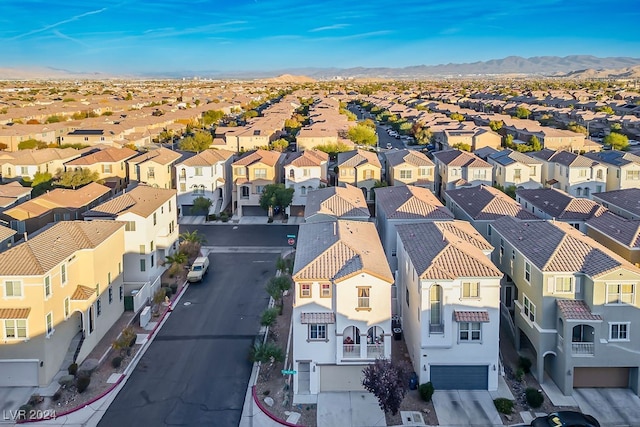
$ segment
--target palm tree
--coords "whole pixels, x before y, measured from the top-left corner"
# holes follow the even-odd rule
[[[206,240],[205,236],[199,234],[197,230],[195,230],[191,232],[187,231],[179,235],[180,239],[181,239],[186,242],[193,243],[201,244],[205,242]]]
[[[170,265],[169,269],[169,273],[170,277],[175,276],[181,270],[183,265],[188,261],[188,254],[182,251],[178,251],[173,254],[166,257],[164,262]]]

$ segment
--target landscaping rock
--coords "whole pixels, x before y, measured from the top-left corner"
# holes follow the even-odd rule
[[[90,376],[93,371],[95,371],[99,365],[99,361],[96,359],[86,359],[81,365],[78,370],[78,376]]]
[[[74,375],[64,375],[59,378],[58,383],[63,386],[67,386],[67,387],[73,384],[75,379]]]
[[[269,397],[265,397],[264,400],[265,404],[271,407],[274,405],[274,401],[273,398]]]

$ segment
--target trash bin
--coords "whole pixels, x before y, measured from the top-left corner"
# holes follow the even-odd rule
[[[395,340],[401,340],[402,338],[402,329],[400,328],[393,328],[393,335]]]
[[[418,377],[416,373],[414,372],[413,372],[409,380],[409,388],[412,390],[416,390],[418,386]]]

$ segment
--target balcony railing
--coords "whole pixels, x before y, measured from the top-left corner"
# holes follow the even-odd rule
[[[594,342],[572,342],[572,355],[576,356],[590,356],[594,355]]]
[[[439,324],[430,323],[429,326],[429,332],[433,334],[443,334],[444,332],[444,325],[443,323]]]
[[[360,358],[360,344],[344,344],[343,347],[343,358]]]
[[[385,344],[382,343],[378,344],[367,344],[367,358],[377,358],[384,357],[384,345]]]

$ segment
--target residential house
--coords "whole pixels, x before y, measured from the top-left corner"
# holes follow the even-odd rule
[[[493,166],[493,185],[497,185],[505,189],[510,187],[523,188],[538,188],[542,187],[542,161],[539,160],[522,153],[510,149],[507,149],[488,156],[487,162]]]
[[[4,152],[0,153],[0,167],[2,180],[17,180],[26,178],[33,180],[36,173],[49,173],[54,176],[58,171],[63,171],[65,163],[80,156],[82,152],[78,150],[71,148],[60,149],[56,148],[49,148],[40,150],[21,150],[14,152]]]
[[[281,183],[281,172],[284,155],[278,152],[259,149],[258,150],[247,152],[239,159],[232,163],[233,193],[232,191],[233,211],[240,217],[250,215],[264,216],[266,213],[260,206],[260,197],[266,185],[276,184]]]
[[[368,222],[336,220],[327,222],[309,223],[300,225],[293,275],[294,289],[292,324],[292,365],[297,374],[293,376],[293,403],[316,403],[319,392],[363,390],[362,381],[362,369],[379,357],[391,358],[391,289],[394,279],[385,260],[384,253],[373,224]]]
[[[469,223],[462,221],[437,221],[426,223],[398,225],[398,265],[397,284],[403,333],[414,370],[418,374],[419,384],[431,382],[437,390],[497,390],[500,369],[499,350],[500,320],[500,280],[503,275],[491,262],[490,255],[493,248]]]
[[[527,211],[542,219],[551,219],[569,223],[570,225],[586,234],[586,221],[593,217],[601,215],[607,210],[597,203],[591,200],[582,198],[576,198],[560,190],[553,188],[539,188],[541,189],[516,190],[516,201]]]
[[[591,198],[591,195],[595,192],[601,192],[606,188],[607,176],[607,167],[600,163],[582,155],[567,151],[553,151],[545,148],[545,149],[530,154],[535,158],[540,159],[543,163],[542,181],[546,187],[558,188],[575,197]]]
[[[640,269],[568,224],[557,221],[523,221],[506,216],[493,223],[492,243],[498,250],[493,253],[493,261],[514,282],[517,289],[513,319],[515,345],[517,350],[533,361],[532,374],[540,381],[547,377],[551,378],[564,395],[572,395],[574,388],[608,387],[631,388],[637,395],[640,376],[639,342],[640,321],[638,317],[638,285],[640,281]]]
[[[10,228],[0,225],[0,252],[4,251],[14,245],[14,238],[17,232]]]
[[[166,268],[164,260],[178,249],[177,201],[176,190],[140,185],[131,190],[94,208],[83,215],[86,220],[112,220],[125,222],[125,249],[123,277],[127,284],[137,283],[144,284],[149,282],[152,288],[159,287],[159,278]],[[147,291],[150,295],[154,293]]]
[[[305,218],[305,222],[317,222],[332,221],[338,219],[365,221],[369,221],[370,216],[370,212],[366,201],[361,190],[349,184],[345,184],[342,186],[321,188],[308,193],[307,200],[304,212]]]
[[[287,156],[284,162],[284,179],[285,187],[294,189],[293,199],[288,214],[295,216],[303,216],[308,194],[315,189],[325,187],[328,183],[328,154],[317,150],[298,151]]]
[[[444,149],[450,149],[458,146],[459,145],[466,145],[472,151],[485,147],[491,147],[497,149],[501,146],[502,140],[501,135],[487,128],[477,127],[472,128],[458,129],[446,129],[443,131],[444,137]]]
[[[392,271],[397,271],[397,258],[396,254],[397,240],[396,226],[402,224],[409,224],[434,221],[453,220],[453,215],[435,196],[429,189],[410,185],[375,188],[375,223],[382,242],[386,257]]]
[[[32,187],[24,187],[17,181],[10,181],[12,182],[0,185],[0,212],[31,199]]]
[[[427,188],[433,192],[434,191],[435,165],[425,154],[415,150],[410,150],[405,149],[401,150],[390,150],[385,153],[386,160],[385,164],[387,183],[392,186],[401,185],[413,185]]]
[[[143,184],[159,188],[168,189],[176,188],[175,183],[175,174],[174,165],[182,158],[181,154],[166,148],[161,147],[152,149],[131,159],[127,160],[129,179],[132,184]]]
[[[126,147],[119,148],[113,147],[108,147],[96,151],[94,150],[88,154],[65,163],[65,170],[70,171],[86,169],[98,174],[98,180],[102,181],[108,186],[118,191],[126,187],[128,179],[128,170],[126,162],[138,154],[137,152]]]
[[[467,186],[490,185],[492,178],[492,166],[488,163],[476,156],[468,152],[455,149],[453,150],[440,151],[434,153],[434,159],[436,167],[435,188],[435,194],[444,198],[444,191],[452,189]]]
[[[0,219],[19,233],[26,233],[30,234],[53,222],[82,219],[82,213],[110,198],[112,194],[110,188],[100,184],[93,182],[77,189],[56,188],[46,193],[15,206],[0,213]]]
[[[640,188],[629,188],[627,189],[610,191],[599,193],[593,195],[593,200],[599,203],[613,212],[627,219],[640,219]]]
[[[493,187],[484,185],[475,187],[470,187],[450,190],[446,191],[444,197],[446,205],[456,218],[470,222],[475,229],[487,240],[491,240],[491,224],[496,220],[504,216],[510,216],[522,219],[534,219],[537,217],[523,209],[521,205],[513,199],[501,191]]]
[[[65,221],[56,223],[22,243],[16,245],[0,254],[0,283],[2,290],[0,297],[0,319],[2,323],[0,349],[0,385],[5,387],[20,386],[48,386],[58,372],[73,362],[81,363],[123,313],[122,261],[125,250],[125,224],[118,222],[95,221],[90,223],[82,221]]]
[[[373,194],[372,190],[377,182],[381,180],[381,175],[382,167],[376,153],[359,149],[338,154],[337,161],[337,184],[347,183],[361,189],[367,201],[373,201]]]
[[[638,267],[640,267],[640,219],[629,219],[622,217],[602,208],[604,212],[600,215],[593,216],[586,221],[586,234],[593,239]]]
[[[232,187],[231,172],[231,164],[234,159],[234,153],[227,150],[208,149],[175,165],[178,184],[178,203],[180,207],[180,215],[202,215],[204,212],[192,211],[195,198],[202,197],[209,199],[212,203],[209,213],[217,215],[231,204]]]
[[[606,180],[606,191],[611,191],[632,188],[640,188],[640,156],[631,153],[614,150],[609,151],[593,152],[586,153],[583,155],[607,167]]]

